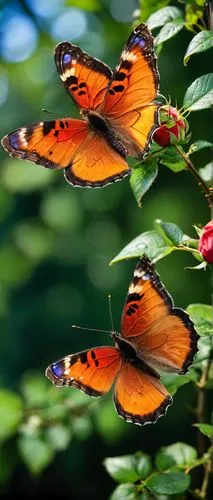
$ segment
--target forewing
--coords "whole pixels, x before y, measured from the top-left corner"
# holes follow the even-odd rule
[[[131,422],[140,425],[156,422],[158,418],[165,414],[168,406],[172,404],[172,398],[166,389],[157,378],[144,373],[134,366],[129,363],[125,363],[123,362],[115,383],[114,394],[114,401],[118,414],[128,422]]]
[[[122,53],[120,62],[113,75],[109,84],[101,110],[111,122],[113,127],[124,138],[129,154],[142,157],[144,153],[148,148],[152,134],[158,125],[158,105],[153,102],[157,94],[159,83],[159,79],[153,45],[153,38],[147,26],[142,23],[132,32]]]
[[[83,351],[76,354],[69,355],[62,359],[50,365],[46,370],[46,376],[57,386],[71,386],[77,388],[91,396],[98,397],[103,395],[109,391],[121,365],[121,361],[119,351],[112,347],[105,346]]]
[[[58,72],[68,92],[78,106],[84,109],[95,109],[100,105],[103,100],[104,95],[112,73],[109,67],[97,59],[90,56],[78,47],[67,42],[63,42],[58,44],[55,50],[55,61]]]
[[[9,134],[2,139],[2,144],[4,148],[10,155],[10,156],[28,160],[48,168],[54,169],[67,167],[77,152],[80,146],[83,147],[88,136],[88,132],[87,123],[81,120],[77,120],[65,118],[63,119],[37,123],[24,128],[21,128]]]
[[[141,357],[148,363],[158,368],[185,373],[192,363],[194,355],[197,351],[197,335],[193,324],[188,315],[182,309],[174,308],[172,300],[162,283],[158,275],[150,261],[145,256],[139,262],[134,272],[134,278],[129,288],[125,306],[123,312],[121,326],[122,336],[134,344],[138,350]]]

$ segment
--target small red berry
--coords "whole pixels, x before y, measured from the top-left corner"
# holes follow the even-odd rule
[[[209,263],[213,263],[213,220],[212,220],[207,224],[205,225],[202,231],[199,242],[198,247],[199,250],[203,258]]]

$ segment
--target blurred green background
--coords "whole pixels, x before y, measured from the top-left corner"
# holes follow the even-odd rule
[[[119,329],[122,308],[135,261],[125,262],[109,267],[110,260],[133,238],[142,232],[152,228],[155,217],[178,224],[184,232],[194,237],[193,223],[204,225],[210,218],[207,205],[192,177],[186,171],[176,175],[164,167],[160,167],[158,178],[144,199],[143,208],[138,208],[131,192],[128,179],[99,190],[73,188],[65,183],[62,172],[51,172],[26,162],[12,159],[1,148],[0,191],[0,383],[1,387],[20,393],[23,382],[30,373],[37,372],[42,377],[47,365],[69,353],[108,342],[105,334],[91,334],[71,329],[73,323],[95,328],[110,329],[107,294],[111,292],[115,326]],[[53,52],[57,42],[68,39],[114,68],[132,26],[132,13],[138,6],[136,0],[92,0],[82,1],[48,0],[0,1],[0,95],[1,137],[15,128],[54,117],[79,116],[77,111],[59,79],[54,65]],[[11,496],[17,491],[30,498],[40,493],[67,498],[107,498],[115,485],[101,466],[104,457],[142,450],[152,454],[161,446],[180,440],[194,443],[195,431],[190,427],[195,418],[191,409],[195,404],[196,395],[189,385],[179,391],[167,415],[155,425],[142,428],[123,422],[115,413],[110,395],[102,400],[90,400],[91,410],[71,425],[72,438],[66,451],[58,453],[44,472],[36,480],[23,464],[16,446],[16,436],[4,444],[9,465],[5,473],[0,473],[2,493]],[[192,35],[185,31],[165,44],[159,56],[161,93],[171,96],[172,104],[181,107],[183,96],[189,84],[199,76],[210,71],[210,52],[193,57],[187,67],[183,66],[183,57]],[[178,306],[184,307],[193,302],[210,303],[210,286],[207,273],[185,270],[185,266],[194,265],[193,257],[174,253],[157,265],[162,279]],[[210,111],[206,110],[191,115],[189,119],[193,141],[200,139],[211,140]],[[208,152],[196,157],[198,167],[210,161]],[[45,391],[56,390],[45,380]],[[77,391],[67,389],[70,399]],[[41,108],[49,110],[54,115],[46,115]]]

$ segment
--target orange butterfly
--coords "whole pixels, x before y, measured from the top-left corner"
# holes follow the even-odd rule
[[[67,356],[63,359],[51,364],[46,371],[46,376],[57,386],[67,385],[77,388],[91,396],[98,397],[108,392],[114,381],[114,402],[118,414],[127,421],[140,425],[156,422],[159,417],[165,414],[168,406],[172,404],[172,398],[160,380],[159,369],[180,373],[185,373],[192,363],[194,355],[197,351],[197,334],[189,317],[182,309],[174,308],[172,300],[159,278],[159,277],[149,259],[142,257],[136,267],[132,283],[130,285],[121,320],[121,334],[111,331],[111,337],[114,343],[114,347],[110,346],[97,347]]]
[[[141,160],[148,149],[154,131],[158,126],[158,111],[159,105],[153,101],[156,97],[159,80],[153,46],[153,39],[151,33],[144,24],[140,24],[131,34],[121,55],[120,62],[113,73],[108,66],[84,52],[78,47],[67,42],[60,43],[55,49],[55,61],[58,72],[68,92],[79,107],[82,120],[66,118],[33,124],[27,127],[18,129],[2,139],[2,145],[11,156],[32,161],[47,168],[56,169],[64,168],[65,179],[71,184],[75,186],[100,187],[123,178],[131,172],[125,159],[128,155],[136,157]]]

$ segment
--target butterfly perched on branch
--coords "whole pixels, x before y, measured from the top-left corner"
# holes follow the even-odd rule
[[[165,414],[168,406],[172,404],[172,398],[160,380],[159,369],[182,374],[186,372],[192,363],[194,355],[197,351],[197,334],[187,313],[181,309],[173,307],[173,301],[163,285],[152,263],[144,256],[136,266],[133,278],[129,288],[121,320],[121,333],[112,332],[110,333],[114,346],[97,347],[66,356],[65,358],[51,364],[46,371],[47,377],[57,386],[71,386],[77,388],[91,396],[97,397],[105,395],[114,383],[113,397],[117,413],[127,421],[140,425],[156,422],[159,417]]]
[[[158,127],[158,105],[154,100],[157,95],[159,80],[151,33],[145,24],[140,24],[131,34],[122,52],[120,61],[114,72],[104,63],[82,51],[79,47],[67,42],[58,43],[55,52],[55,59],[57,70],[66,89],[80,110],[81,119],[66,118],[36,123],[16,130],[6,136],[2,140],[3,147],[11,156],[32,161],[47,168],[56,169],[64,169],[65,179],[74,186],[89,187],[100,187],[121,179],[130,173],[130,169],[126,160],[127,156],[132,156],[142,160],[149,147],[154,130]]]

